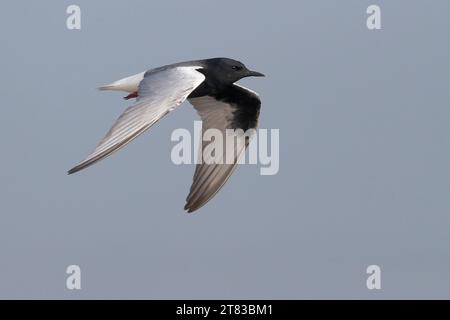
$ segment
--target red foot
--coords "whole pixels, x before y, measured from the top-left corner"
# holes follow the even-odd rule
[[[126,100],[133,98],[137,98],[138,96],[138,92],[133,92],[131,93],[125,97],[123,98]]]

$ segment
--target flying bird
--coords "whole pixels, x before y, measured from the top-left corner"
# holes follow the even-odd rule
[[[168,65],[153,69],[119,80],[107,85],[99,87],[100,90],[114,90],[127,92],[125,99],[137,98],[135,104],[127,108],[119,117],[92,153],[88,155],[86,159],[68,171],[69,175],[86,168],[110,155],[144,132],[165,115],[176,108],[187,99],[197,111],[202,121],[202,133],[211,128],[217,129],[224,133],[228,129],[240,129],[244,131],[257,128],[261,102],[258,94],[249,89],[234,83],[243,78],[252,76],[263,77],[262,73],[250,70],[241,62],[226,58],[214,58],[202,60],[184,62]],[[233,151],[234,155],[231,162],[221,163],[197,163],[191,187],[184,209],[191,213],[205,204],[221,189],[232,173],[249,142],[247,137],[245,143],[235,146]],[[210,142],[201,141],[200,146],[202,152]]]

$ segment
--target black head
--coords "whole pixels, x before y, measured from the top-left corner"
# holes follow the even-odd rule
[[[207,60],[208,68],[208,73],[212,76],[219,82],[223,84],[231,84],[243,78],[251,76],[261,77],[265,76],[262,73],[250,70],[242,63],[238,61],[232,59],[226,58],[214,58]]]

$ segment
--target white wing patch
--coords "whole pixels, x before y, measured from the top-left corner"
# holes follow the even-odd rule
[[[256,92],[242,85],[236,83],[232,84],[243,89],[256,96],[257,97],[259,97],[259,94]]]

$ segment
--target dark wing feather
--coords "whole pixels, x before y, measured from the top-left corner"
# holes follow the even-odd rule
[[[256,129],[258,121],[260,107],[261,103],[257,94],[250,90],[238,85],[234,85],[216,97],[208,96],[190,98],[189,101],[198,112],[203,122],[202,131],[202,137],[204,132],[209,129],[216,129],[220,131],[225,138],[227,134],[226,129],[241,129],[246,132],[249,129]],[[192,212],[198,209],[208,202],[221,188],[232,174],[241,156],[243,155],[252,135],[243,135],[242,132],[235,139],[239,142],[230,147],[226,147],[225,141],[223,141],[223,154],[215,153],[214,158],[216,159],[222,156],[224,160],[229,159],[224,163],[212,163],[214,159],[204,155],[202,158],[202,163],[197,164],[189,194],[186,200],[185,210]],[[203,155],[212,142],[201,140],[201,151]]]

